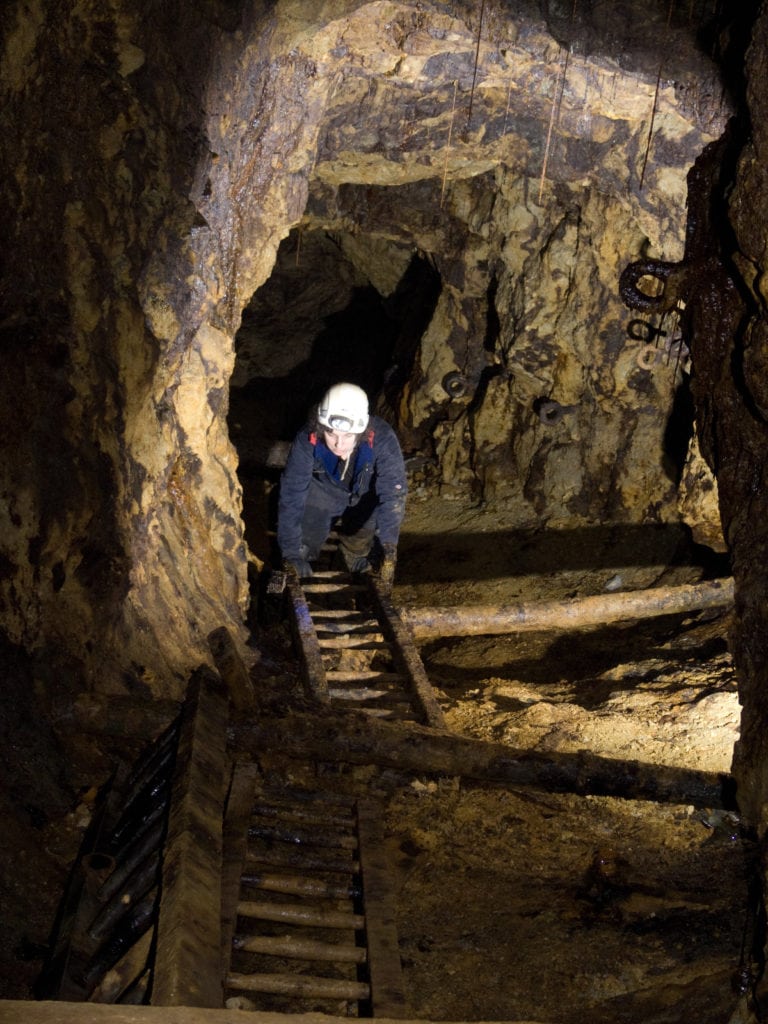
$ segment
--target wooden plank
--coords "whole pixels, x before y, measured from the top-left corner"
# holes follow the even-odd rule
[[[714,608],[730,608],[734,600],[734,580],[729,578],[697,584],[599,595],[577,598],[512,605],[487,606],[428,607],[403,610],[401,616],[411,629],[417,641],[451,636],[500,635],[527,631],[583,628],[634,619],[656,617]]]
[[[408,1015],[396,923],[396,904],[393,880],[383,841],[383,807],[371,800],[361,800],[358,805],[358,835],[365,915],[365,926],[372,1013],[375,1017],[404,1018]]]
[[[329,700],[325,669],[317,636],[302,586],[295,572],[288,572],[286,580],[286,586],[291,606],[291,624],[294,637],[299,652],[303,681],[308,694],[324,701]]]
[[[288,1017],[284,1014],[275,1012],[132,1005],[112,1005],[47,1001],[0,1000],[0,1024],[236,1024],[284,1024],[291,1020],[301,1024],[350,1024],[350,1015],[308,1014],[299,1017]],[[518,1020],[498,1021],[497,1024],[525,1024]],[[414,1020],[411,1024],[424,1024],[423,1020]],[[470,1022],[457,1021],[453,1024],[474,1024]]]
[[[393,604],[389,595],[380,585],[373,576],[368,577],[369,585],[384,633],[391,643],[393,660],[397,669],[407,677],[415,700],[426,724],[436,729],[446,729],[443,712],[435,696],[419,653],[410,626],[400,615]]]
[[[480,782],[512,786],[527,786],[547,792],[563,792],[655,801],[701,807],[735,809],[735,781],[731,775],[603,757],[583,750],[575,753],[532,751],[433,730],[415,723],[407,725],[376,720],[362,712],[321,708],[321,712],[292,714],[284,718],[232,724],[232,741],[239,750],[264,752],[273,749],[284,755],[343,763],[376,765],[403,771],[470,779]]]
[[[223,1005],[221,962],[221,900],[222,838],[227,765],[228,698],[217,675],[203,665],[192,676],[182,712],[178,749],[174,771],[167,838],[165,843],[152,998],[152,1004],[214,1007]]]

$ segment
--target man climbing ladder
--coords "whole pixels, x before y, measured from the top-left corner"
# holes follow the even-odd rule
[[[383,584],[391,585],[407,490],[407,479],[400,445],[394,430],[380,417],[369,415],[368,397],[361,387],[342,381],[329,389],[293,442],[280,483],[277,538],[284,564],[302,577],[312,576],[311,562],[316,559],[336,520],[341,555],[349,572],[362,572],[373,566],[380,569]]]

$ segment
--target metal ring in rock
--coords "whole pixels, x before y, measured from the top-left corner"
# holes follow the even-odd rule
[[[469,386],[467,379],[460,372],[450,372],[443,378],[442,385],[444,389],[451,399],[457,399],[462,397],[467,393]]]

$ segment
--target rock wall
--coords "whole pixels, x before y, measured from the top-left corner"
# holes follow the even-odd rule
[[[7,636],[33,653],[50,682],[158,696],[179,696],[190,668],[208,657],[205,636],[224,622],[241,635],[248,597],[237,461],[226,426],[235,337],[243,307],[272,269],[279,243],[302,219],[396,240],[429,253],[442,275],[442,293],[396,404],[403,432],[434,444],[442,490],[471,487],[486,501],[518,495],[532,517],[664,517],[676,495],[657,454],[664,408],[675,390],[671,369],[638,369],[615,291],[619,264],[641,251],[674,259],[682,252],[686,169],[704,145],[720,133],[726,113],[685,25],[672,27],[668,77],[637,57],[628,71],[605,51],[605,32],[560,45],[535,8],[510,15],[505,4],[478,5],[347,0],[313,6],[296,0],[241,6],[222,0],[147,6],[134,2],[13,0],[2,9],[0,209],[9,230],[0,273],[2,303],[3,527],[0,585]],[[460,396],[445,392],[446,373],[458,373],[472,385]],[[540,415],[542,398],[568,412],[555,420]]]
[[[739,676],[743,712],[734,765],[742,808],[763,838],[768,824],[768,705],[764,683],[768,672],[767,586],[765,567],[768,560],[768,510],[766,506],[766,452],[768,448],[768,406],[766,402],[766,363],[768,335],[766,272],[768,264],[765,170],[768,157],[768,130],[764,117],[768,96],[765,55],[768,44],[768,11],[764,10],[755,25],[747,62],[748,114],[718,146],[705,154],[691,173],[692,218],[688,276],[692,343],[694,347],[695,393],[703,451],[718,480],[724,534],[731,552],[736,588],[737,613],[733,631],[733,649]]]
[[[2,268],[3,430],[2,489],[7,520],[3,532],[3,623],[12,641],[35,653],[41,676],[53,685],[133,690],[150,696],[179,694],[189,666],[207,658],[206,632],[221,620],[241,625],[246,602],[246,559],[238,513],[236,462],[224,421],[233,355],[231,334],[200,314],[212,301],[203,266],[194,275],[190,245],[200,227],[188,194],[200,148],[202,91],[216,25],[168,5],[145,16],[138,5],[32,3],[6,5],[3,11],[2,96],[2,212],[8,230]]]

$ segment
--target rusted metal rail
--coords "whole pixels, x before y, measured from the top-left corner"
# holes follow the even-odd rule
[[[135,767],[121,766],[101,796],[62,901],[54,933],[51,952],[36,987],[37,997],[56,1000],[140,1003],[144,1001],[151,978],[150,950],[153,945],[158,913],[163,841],[165,836],[180,722],[176,720],[146,751]]]
[[[418,641],[452,636],[499,635],[528,631],[565,630],[596,626],[622,621],[712,609],[732,607],[734,599],[734,580],[730,578],[691,585],[597,595],[578,598],[493,606],[428,607],[405,609],[399,613]]]

